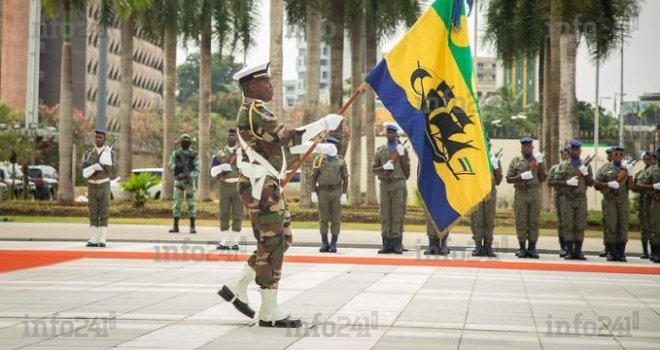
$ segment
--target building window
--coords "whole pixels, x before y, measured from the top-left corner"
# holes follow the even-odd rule
[[[327,71],[323,71],[322,74],[322,79],[328,79],[328,73]]]
[[[320,65],[322,66],[326,66],[328,64],[328,60],[326,59],[321,59],[320,61]]]

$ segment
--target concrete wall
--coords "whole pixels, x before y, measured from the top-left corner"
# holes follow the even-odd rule
[[[27,26],[29,15],[29,6],[27,6],[26,0],[3,0],[2,23],[2,43],[1,58],[2,64],[0,75],[0,79],[2,82],[2,88],[0,91],[0,100],[18,111],[25,111],[26,104],[27,72],[28,39]]]

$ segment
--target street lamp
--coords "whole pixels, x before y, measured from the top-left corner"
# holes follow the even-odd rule
[[[617,111],[617,96],[619,96],[618,107],[619,128],[618,133],[619,131],[619,145],[621,146],[625,146],[623,145],[624,139],[623,134],[624,122],[623,117],[624,119],[623,110],[623,97],[627,95],[624,93],[615,93],[614,106],[615,114]]]

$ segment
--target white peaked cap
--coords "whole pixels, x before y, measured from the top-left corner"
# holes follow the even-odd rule
[[[248,80],[258,78],[269,78],[270,76],[268,69],[269,69],[270,62],[262,63],[251,65],[246,66],[233,75],[233,79],[238,80],[240,84]]]

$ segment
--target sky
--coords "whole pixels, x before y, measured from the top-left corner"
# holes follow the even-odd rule
[[[624,47],[624,101],[634,101],[644,93],[660,92],[660,30],[660,0],[643,0],[641,12],[630,38],[626,40]],[[604,108],[613,112],[615,95],[618,103],[621,86],[621,51],[611,54],[608,60],[600,63],[600,99]],[[576,89],[577,99],[595,103],[596,77],[595,62],[588,56],[585,43],[579,45],[576,66]],[[260,20],[256,34],[256,43],[248,52],[246,64],[260,63],[269,56],[269,47],[270,25],[269,16],[270,0],[260,0],[257,12]],[[285,26],[283,48],[284,59],[283,66],[283,79],[295,79],[297,75],[295,66],[296,56],[295,39],[286,38],[286,33],[291,30]],[[478,21],[479,27],[478,50],[479,56],[496,56],[491,49],[482,45],[483,26],[484,20],[480,11]],[[387,51],[397,42],[404,33],[402,28],[391,38],[383,43],[383,50]],[[188,48],[179,48],[177,61],[182,64],[185,60],[185,54],[199,50],[192,46]],[[474,30],[474,12],[469,19],[470,31]]]

